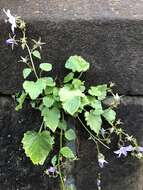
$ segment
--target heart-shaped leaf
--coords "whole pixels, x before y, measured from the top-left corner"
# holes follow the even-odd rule
[[[66,131],[65,134],[66,139],[72,141],[70,140],[75,140],[76,139],[76,135],[74,130],[72,129],[70,129]]]
[[[38,164],[43,165],[44,162],[52,149],[52,146],[54,143],[53,137],[51,137],[49,132],[45,131],[38,133],[33,131],[29,131],[25,133],[23,139],[22,138],[23,147],[27,156],[30,157],[30,158],[33,163],[34,164]]]
[[[63,107],[65,111],[67,111],[70,115],[74,115],[78,110],[80,106],[81,101],[80,103],[80,97],[76,96],[69,98],[68,100],[63,103]]]
[[[25,68],[23,71],[23,75],[24,79],[28,77],[32,71],[30,68]]]
[[[99,99],[97,100],[102,100],[106,98],[108,88],[106,84],[102,84],[104,85],[93,86],[89,89],[88,93],[93,96],[95,96]]]
[[[54,98],[50,95],[46,96],[43,98],[43,105],[45,105],[47,107],[51,107],[52,106],[54,102]]]
[[[89,63],[85,61],[82,57],[75,55],[73,56],[72,56],[66,61],[65,68],[70,69],[74,72],[84,72],[88,70],[89,68]]]
[[[110,108],[107,108],[109,109],[104,110],[103,114],[102,114],[105,119],[110,123],[113,123],[115,121],[116,117],[116,112]]]
[[[101,128],[102,122],[102,120],[100,115],[96,115],[94,114],[94,110],[89,111],[91,112],[85,112],[85,119],[87,122],[87,124],[91,129],[92,130],[98,135]]]
[[[23,83],[23,87],[26,93],[28,93],[31,99],[34,100],[41,94],[46,87],[46,82],[42,77],[40,80],[39,78],[36,82],[30,81],[26,81]]]
[[[41,56],[39,51],[37,50],[36,50],[32,52],[33,56],[39,59],[41,59]]]
[[[38,66],[42,69],[40,70],[46,71],[47,71],[47,72],[52,70],[52,65],[49,63],[42,63]]]
[[[63,147],[62,149],[61,147],[60,153],[66,158],[72,159],[75,158],[75,157],[72,151],[69,147]]]
[[[59,123],[60,116],[60,112],[58,108],[54,107],[50,109],[46,107],[42,110],[42,116],[44,116],[44,120],[46,124],[47,127],[50,128],[54,133],[57,128]]]

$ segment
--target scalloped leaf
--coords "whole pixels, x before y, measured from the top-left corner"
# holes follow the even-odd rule
[[[102,100],[106,98],[107,94],[107,92],[108,88],[106,84],[104,84],[102,85],[94,86],[90,87],[89,91],[88,92],[90,95],[95,96],[99,99],[97,100]]]
[[[27,156],[30,157],[30,158],[34,165],[35,163],[36,165],[38,164],[43,165],[44,162],[52,149],[52,145],[54,144],[54,140],[53,137],[51,137],[49,132],[48,131],[44,131],[40,133],[38,133],[34,131],[29,131],[25,133],[23,139],[22,138],[23,147]]]
[[[64,77],[64,83],[66,83],[72,80],[74,76],[74,73],[70,72],[69,74]]]
[[[89,97],[90,104],[93,109],[94,107],[94,114],[99,115],[101,115],[103,113],[102,104],[100,100],[98,100],[94,97]]]
[[[98,135],[101,128],[102,122],[101,116],[99,115],[94,114],[94,110],[89,111],[91,112],[87,112],[86,110],[85,115],[85,119],[87,123],[87,124],[90,128],[92,130]]]
[[[58,129],[59,128],[62,130],[66,131],[67,127],[67,124],[65,120],[61,120],[58,125]]]
[[[115,121],[116,117],[116,112],[110,108],[109,108],[105,110],[104,111],[102,115],[109,123],[113,123]]]
[[[65,68],[72,70],[74,72],[84,72],[88,70],[90,65],[87,61],[84,60],[81,56],[75,55],[73,56],[72,56],[66,61]]]
[[[83,97],[83,93],[78,89],[71,89],[67,87],[64,87],[60,89],[59,92],[60,99],[63,103],[64,102],[68,100],[72,97],[76,97],[74,96],[79,97]]]
[[[75,158],[75,157],[71,149],[70,148],[65,146],[66,147],[61,148],[60,153],[66,158],[71,159]]]
[[[41,63],[39,66],[41,70],[46,71],[47,71],[47,72],[52,70],[52,65],[49,63]]]
[[[47,95],[49,96],[45,96],[43,99],[43,105],[44,105],[49,108],[50,107],[52,106],[55,100],[54,99],[52,95]]]
[[[67,111],[70,115],[74,115],[78,110],[80,106],[81,103],[80,98],[81,97],[75,96],[73,97],[72,97],[67,100],[63,103],[63,107],[65,111]]]
[[[32,71],[33,70],[29,68],[25,68],[23,71],[23,76],[25,80],[28,76],[29,76]]]
[[[76,134],[74,130],[72,129],[70,129],[66,131],[65,134],[66,139],[69,140],[69,141],[77,139],[76,138]]]
[[[43,108],[42,112],[42,116],[44,116],[44,122],[45,122],[47,127],[53,131],[51,132],[55,132],[56,128],[57,129],[59,122],[60,116],[60,112],[58,108],[54,107],[50,109],[46,107],[44,108]]]
[[[41,78],[40,80],[39,78],[36,82],[30,81],[26,81],[23,83],[23,87],[26,93],[28,93],[31,99],[34,100],[41,94],[46,87],[46,82]]]

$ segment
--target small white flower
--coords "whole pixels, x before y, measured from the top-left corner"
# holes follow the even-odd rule
[[[121,95],[120,97],[116,92],[115,96],[113,93],[114,100],[117,105],[120,104],[121,99]]]
[[[16,17],[15,17],[12,15],[11,14],[9,9],[6,11],[4,8],[3,10],[4,12],[8,18],[7,20],[11,25],[11,29],[14,34],[14,30],[17,26],[16,25]]]
[[[100,131],[102,136],[104,137],[106,130],[103,128],[102,127]]]
[[[104,155],[100,153],[98,155],[98,162],[100,167],[103,168],[105,163],[108,164],[108,163],[105,159]]]

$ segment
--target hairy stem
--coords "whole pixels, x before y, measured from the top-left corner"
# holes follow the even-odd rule
[[[31,53],[29,46],[26,44],[26,47],[28,51],[30,58],[33,70],[36,77],[38,80],[38,77],[35,67]]]
[[[108,149],[111,149],[99,139],[92,134],[84,124],[80,118],[78,117],[77,117],[80,122],[85,129],[90,135],[90,136],[95,143],[97,143],[97,141],[101,144]]]
[[[61,183],[61,190],[65,190],[64,180],[63,179],[61,169],[60,161],[61,155],[61,154],[59,150],[58,161],[58,169]],[[63,138],[62,140],[63,135],[63,131],[61,129],[60,136],[60,151],[62,147],[62,142]]]

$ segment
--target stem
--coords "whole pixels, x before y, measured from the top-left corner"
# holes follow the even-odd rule
[[[59,150],[58,161],[58,169],[61,183],[61,190],[65,190],[65,187],[62,175],[61,171],[60,160],[61,154]],[[60,136],[60,151],[62,147],[62,140],[63,132],[61,129]]]
[[[40,133],[41,133],[44,122],[45,121],[43,121],[40,127],[39,132]]]
[[[97,142],[97,141],[101,144],[108,149],[111,149],[99,139],[93,135],[83,123],[79,117],[77,117],[78,119],[85,129],[90,135],[92,139],[96,144]]]
[[[98,154],[100,153],[98,142],[96,142],[96,146]]]
[[[78,79],[80,79],[83,73],[82,71],[78,77]]]
[[[31,62],[33,69],[35,75],[38,80],[38,77],[35,67],[32,56],[31,57],[31,52],[29,46],[26,44],[28,43],[25,44],[29,54]]]

